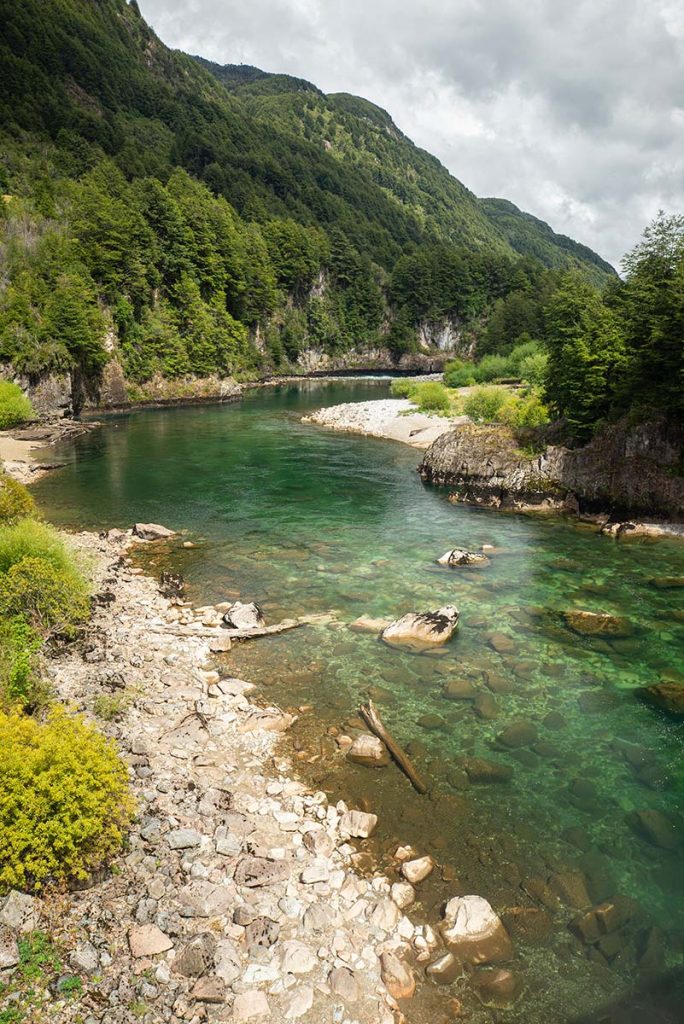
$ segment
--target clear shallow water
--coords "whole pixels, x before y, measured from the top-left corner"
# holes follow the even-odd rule
[[[143,412],[117,418],[58,454],[68,465],[36,484],[35,493],[54,522],[81,527],[129,526],[134,520],[165,523],[201,542],[194,550],[175,549],[171,556],[199,602],[239,597],[260,602],[269,621],[306,612],[335,611],[333,622],[240,647],[230,655],[231,672],[249,677],[280,703],[313,705],[297,724],[294,739],[311,782],[369,804],[381,814],[380,852],[406,840],[432,852],[444,870],[424,890],[424,912],[432,920],[441,899],[459,892],[478,891],[500,909],[538,905],[538,883],[558,871],[581,870],[595,901],[621,893],[639,901],[639,924],[658,924],[666,933],[665,956],[658,960],[650,1004],[666,999],[664,971],[678,968],[684,944],[684,865],[681,851],[663,851],[637,838],[627,819],[634,810],[657,809],[678,817],[684,809],[684,729],[638,702],[632,691],[668,672],[684,672],[681,591],[653,587],[652,577],[684,575],[684,545],[678,542],[618,543],[559,520],[514,516],[450,505],[444,492],[424,488],[414,470],[421,454],[395,443],[337,434],[300,424],[302,414],[319,406],[386,396],[386,384],[355,382],[293,384],[254,393],[239,404]],[[515,969],[525,978],[526,996],[502,1019],[549,1024],[602,1018],[597,1010],[622,998],[633,1007],[636,987],[647,983],[636,970],[634,941],[610,963],[588,953],[566,930],[574,911],[552,908],[553,930],[542,942],[518,942]],[[435,783],[430,799],[416,795],[396,770],[342,769],[324,732],[351,717],[370,687],[388,725]],[[403,654],[344,626],[359,615],[388,616],[455,603],[463,613],[458,636],[441,658]],[[609,643],[582,639],[564,628],[559,613],[573,607],[627,615],[636,626],[634,636]],[[476,755],[514,767],[513,779],[503,785],[467,786],[459,759]],[[499,549],[486,570],[448,570],[434,563],[451,546],[475,547],[490,542]],[[444,682],[466,678],[496,701],[495,719],[481,719],[469,702],[444,699]],[[495,738],[508,723],[524,719],[538,727],[538,744],[515,751],[496,749]],[[473,1000],[468,985],[460,993],[474,1021],[500,1019]],[[505,633],[513,648],[502,655],[493,648],[491,633]]]

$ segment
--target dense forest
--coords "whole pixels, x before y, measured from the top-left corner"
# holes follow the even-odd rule
[[[531,340],[545,346],[550,367],[546,401],[580,438],[599,422],[629,409],[676,408],[681,394],[682,228],[677,218],[661,218],[626,262],[624,281],[599,256],[503,199],[479,199],[400,132],[387,113],[363,99],[343,94],[327,96],[306,81],[245,66],[220,66],[167,49],[144,22],[134,1],[29,0],[19,5],[0,0],[4,29],[0,50],[0,141],[4,157],[0,172],[0,361],[30,379],[58,370],[95,383],[108,359],[117,358],[133,388],[153,378],[239,376],[295,367],[304,349],[342,357],[350,351],[385,350],[392,359],[445,339],[461,356],[503,356]]]
[[[598,287],[614,276],[610,267],[592,252],[499,200],[480,201],[433,158],[413,145],[378,107],[352,96],[326,96],[309,83],[248,68],[218,67],[166,48],[143,21],[136,6],[120,0],[56,0],[48,5],[31,0],[21,5],[3,2],[2,85],[0,92],[2,283],[0,298],[0,358],[25,375],[66,369],[94,380],[114,348],[130,381],[212,374],[242,375],[294,365],[305,347],[333,354],[382,346],[395,356],[417,348],[420,326],[450,320],[464,348],[482,338],[493,311],[501,330],[509,330],[499,305],[524,288],[549,289],[547,278],[573,268]]]

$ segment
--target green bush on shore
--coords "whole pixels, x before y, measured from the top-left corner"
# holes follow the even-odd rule
[[[0,472],[0,526],[16,524],[20,520],[35,514],[35,503],[29,491],[20,483],[7,474]]]
[[[421,381],[409,378],[393,380],[389,390],[394,398],[408,398],[416,405],[419,411],[444,415],[449,413],[451,406],[451,398],[447,389],[437,381]]]
[[[7,572],[12,566],[23,558],[32,557],[40,558],[50,563],[56,569],[72,573],[76,572],[73,555],[58,532],[50,525],[28,518],[11,525],[0,527],[0,573]]]
[[[56,567],[44,558],[36,557],[23,557],[0,576],[0,617],[22,617],[45,638],[55,635],[73,637],[79,624],[87,619],[89,612],[89,600],[85,582],[74,570],[68,571]]]
[[[463,401],[463,410],[475,423],[488,423],[495,422],[498,416],[507,400],[507,392],[503,388],[492,386],[475,388]]]
[[[493,354],[484,356],[480,362],[474,363],[456,359],[446,364],[444,375],[444,383],[449,387],[455,388],[495,382],[503,380],[518,380],[535,385],[540,385],[543,381],[547,361],[547,357],[536,341],[528,340],[519,344],[507,355]]]
[[[133,803],[128,791],[126,770],[112,743],[81,719],[69,717],[62,709],[55,709],[44,724],[19,713],[0,713],[0,833],[4,837],[0,849],[0,895],[11,888],[40,890],[48,881],[60,882],[86,878],[90,872],[105,863],[120,847],[133,814]]]
[[[8,381],[0,381],[0,430],[11,428],[34,418],[35,414],[31,402],[18,385]]]

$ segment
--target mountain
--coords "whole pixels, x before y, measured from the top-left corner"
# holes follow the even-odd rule
[[[615,275],[600,257],[502,200],[481,200],[399,130],[384,110],[356,96],[326,95],[307,81],[242,65],[217,65],[167,48],[143,20],[136,3],[123,0],[0,0],[3,34],[0,43],[0,141],[5,159],[0,174],[3,273],[0,285],[0,359],[32,380],[57,371],[94,385],[112,360],[122,366],[127,386],[152,379],[247,373],[296,364],[306,349],[343,361],[351,351],[384,348],[397,357],[438,340],[447,345],[474,344],[491,307],[516,289],[547,294],[558,270],[576,269],[598,285]]]

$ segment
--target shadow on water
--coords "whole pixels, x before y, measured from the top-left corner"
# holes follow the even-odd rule
[[[624,998],[609,1004],[590,1014],[575,1017],[567,1024],[681,1024],[684,1019],[684,969],[680,968],[665,973],[653,979],[645,980]]]

